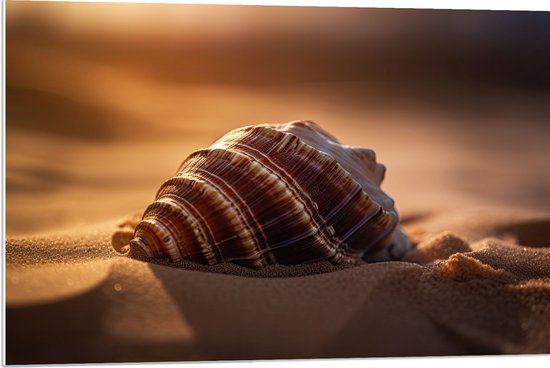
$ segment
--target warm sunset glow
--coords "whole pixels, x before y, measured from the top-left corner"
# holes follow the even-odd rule
[[[549,165],[550,19],[548,13],[336,8],[8,1],[6,17],[6,230],[7,360],[9,364],[84,363],[258,359],[329,358],[549,353],[549,316],[550,176]],[[149,212],[167,214],[163,221],[140,222],[160,187],[193,151],[206,148],[228,131],[253,124],[312,119],[320,127],[309,141],[284,129],[265,134],[295,146],[266,145],[242,140],[225,141],[250,151],[217,155],[208,169],[193,167],[182,180],[170,187],[170,197]],[[248,266],[235,257],[235,244],[245,245]],[[281,205],[284,221],[265,215]],[[301,157],[321,162],[306,172]],[[288,245],[291,262],[277,258]],[[309,258],[302,255],[318,246],[326,248]],[[362,253],[368,240],[378,252]],[[215,170],[239,167],[226,177]],[[322,153],[305,155],[308,146]],[[331,134],[344,145],[332,144]]]

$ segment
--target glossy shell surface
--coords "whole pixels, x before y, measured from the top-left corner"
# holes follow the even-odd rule
[[[193,152],[181,164],[175,176],[164,182],[158,191],[154,202],[145,210],[142,220],[136,227],[130,247],[141,247],[150,258],[166,258],[174,262],[185,260],[211,265],[222,262],[231,262],[255,268],[274,263],[291,265],[327,260],[334,263],[393,260],[399,258],[411,245],[398,224],[398,217],[393,200],[380,189],[385,170],[384,166],[376,162],[374,152],[368,149],[345,146],[313,122],[297,121],[286,124],[249,126],[231,131],[207,148]]]

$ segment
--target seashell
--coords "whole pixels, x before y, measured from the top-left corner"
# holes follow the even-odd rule
[[[285,124],[248,126],[229,132],[208,148],[194,152],[183,161],[175,176],[164,182],[158,191],[154,202],[147,207],[130,243],[130,248],[139,246],[150,258],[166,258],[173,262],[187,260],[207,265],[229,262],[256,268],[271,264],[293,265],[328,260],[336,264],[399,259],[410,247],[410,242],[398,224],[398,217],[393,200],[380,189],[386,167],[376,162],[373,150],[342,145],[331,135],[312,122],[296,121]]]

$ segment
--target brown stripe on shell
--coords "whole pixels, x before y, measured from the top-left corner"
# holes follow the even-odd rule
[[[223,191],[239,212],[240,217],[242,218],[246,228],[256,235],[256,240],[260,245],[264,249],[267,242],[260,225],[256,220],[247,202],[242,196],[238,187],[246,187],[249,176],[252,169],[251,165],[253,162],[246,157],[233,152],[217,149],[210,150],[206,149],[204,150],[196,151],[190,155],[186,161],[185,169],[201,176],[203,180],[208,180],[216,184]]]
[[[332,157],[309,146],[295,136],[264,127],[253,127],[235,136],[235,141],[227,140],[221,146],[229,150],[237,150],[251,155],[263,165],[276,172],[283,177],[285,182],[294,184],[296,197],[301,197],[311,212],[312,219],[333,249],[339,248],[342,238],[350,238],[354,231],[360,230],[356,223],[374,216],[380,211],[380,206],[371,200],[358,183]],[[388,229],[376,227],[377,233],[371,233],[371,237],[379,238],[384,236],[384,230],[388,233],[393,231],[393,227]],[[363,243],[364,239],[360,237],[353,237],[354,242]],[[355,247],[355,244],[347,244],[346,247]],[[385,212],[383,216],[390,217],[390,213]],[[277,141],[277,145],[272,144]],[[332,227],[333,231],[328,230]]]
[[[310,238],[316,239],[312,242],[319,248],[319,244],[324,244],[323,239],[319,238],[317,227],[313,225],[303,203],[298,199],[289,187],[281,178],[251,157],[227,149],[223,150],[217,149],[211,151],[203,150],[192,154],[184,167],[184,171],[214,173],[217,178],[223,177],[226,181],[225,185],[233,191],[232,196],[241,200],[240,204],[252,218],[250,222],[257,225],[256,231],[262,235],[257,237],[265,239],[259,249],[260,253],[273,257],[273,250]],[[210,155],[215,155],[220,152],[233,159],[223,164],[219,164],[209,167],[195,158]],[[326,258],[333,255],[333,249],[312,249],[312,254],[319,253],[318,258]],[[276,257],[269,259],[270,263],[281,263]],[[211,177],[210,180],[218,180]]]
[[[317,205],[292,176],[293,173],[288,166],[292,162],[280,160],[279,157],[284,150],[289,150],[302,145],[297,137],[287,134],[282,133],[272,129],[261,127],[254,127],[242,131],[243,134],[239,135],[237,140],[232,141],[229,139],[219,146],[225,149],[236,151],[249,156],[282,180],[292,193],[295,200],[300,201],[311,218],[316,227],[320,229],[323,240],[329,246],[336,249],[337,245],[333,243],[332,235],[326,231],[325,221],[319,213]],[[298,155],[292,158],[297,162],[302,163],[314,159],[311,157],[301,157]],[[313,153],[312,149],[309,153]]]
[[[210,233],[208,224],[212,219],[206,220],[198,205],[204,204],[204,183],[178,177],[174,177],[163,184],[158,192],[156,201],[146,209],[143,218],[151,222],[168,223],[182,255],[186,255],[186,258],[200,263],[211,264],[215,263],[215,256],[211,249],[212,237]],[[136,229],[136,236],[143,237],[139,223]]]
[[[249,175],[252,163],[247,158],[229,151],[219,150],[202,150],[194,152],[188,159],[186,168],[183,172],[189,177],[194,177],[209,183],[222,195],[235,213],[234,216],[240,220],[231,222],[232,227],[224,227],[228,234],[234,236],[223,236],[219,234],[216,244],[219,256],[222,261],[241,261],[245,264],[263,265],[270,263],[270,255],[266,255],[261,250],[267,248],[267,241],[261,225],[256,220],[241,192],[243,192],[242,188],[248,188]],[[250,240],[244,244],[235,238],[235,234],[248,233]]]
[[[258,162],[258,166],[267,168],[288,190],[286,196],[281,197],[278,205],[283,209],[295,203],[298,207],[294,208],[303,213],[297,218],[288,217],[289,215],[294,216],[292,212],[283,217],[276,216],[265,225],[271,227],[278,222],[286,222],[287,228],[280,227],[274,231],[271,237],[270,248],[275,249],[296,244],[298,242],[305,244],[308,237],[312,237],[316,240],[308,242],[312,245],[309,251],[313,261],[330,258],[335,255],[335,251],[338,246],[337,240],[332,236],[333,234],[327,227],[325,222],[319,214],[317,210],[317,206],[284,169],[278,166],[267,155],[251,146],[237,143],[224,148],[228,150],[237,150],[241,153],[249,156]],[[295,225],[306,226],[305,230],[300,231]],[[272,148],[265,147],[265,152],[272,153]],[[270,204],[268,201],[260,204],[264,207]],[[278,263],[286,263],[276,257]],[[271,144],[273,145],[277,141],[272,139]],[[269,156],[277,156],[275,152]],[[292,227],[296,228],[295,232]]]
[[[224,192],[212,182],[202,177],[196,172],[183,172],[163,185],[158,194],[158,200],[168,196],[178,202],[198,219],[199,228],[206,239],[206,247],[201,247],[202,251],[209,254],[206,264],[213,264],[224,261],[230,261],[242,258],[248,260],[249,265],[258,267],[264,264],[258,251],[254,235],[243,222],[243,217],[240,211]],[[200,190],[197,190],[196,185],[200,185]],[[187,182],[191,185],[181,185]],[[184,242],[181,246],[185,246]]]

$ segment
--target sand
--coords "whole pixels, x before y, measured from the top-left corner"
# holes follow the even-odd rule
[[[322,9],[305,24],[295,13],[279,10],[273,21],[266,21],[264,10],[225,12],[227,22],[213,22],[220,14],[194,8],[170,19],[159,17],[174,8],[158,7],[153,18],[148,8],[128,14],[122,5],[8,3],[7,57],[6,260],[7,331],[7,363],[78,363],[250,359],[550,353],[550,197],[548,92],[532,60],[513,63],[513,71],[525,64],[540,83],[537,88],[511,83],[520,77],[497,74],[508,67],[504,56],[498,66],[491,61],[469,80],[451,70],[447,76],[441,57],[425,50],[445,48],[475,71],[486,48],[447,30],[440,18],[413,18],[405,32],[392,27],[408,17],[355,17],[346,9],[336,18]],[[252,123],[289,121],[297,119],[312,119],[346,144],[371,147],[388,170],[382,188],[395,199],[403,227],[417,246],[400,261],[340,268],[324,263],[293,267],[272,267],[256,271],[232,265],[206,267],[186,263],[184,268],[148,263],[115,253],[110,240],[128,218],[141,213],[162,183],[191,151],[207,146],[230,129]],[[499,84],[479,81],[493,68]],[[524,55],[528,46],[521,52],[506,49],[499,55]],[[242,34],[250,35],[249,48],[241,48]],[[476,20],[461,12],[460,25]],[[284,65],[279,69],[269,62],[273,56]],[[440,74],[423,73],[443,64]],[[314,59],[324,62],[318,69],[308,63]],[[236,26],[244,19],[249,19],[245,31]],[[184,53],[191,46],[193,58],[180,58]],[[458,49],[446,39],[463,41]],[[312,42],[317,31],[327,38]],[[120,14],[125,14],[124,27],[119,27]],[[369,59],[370,49],[381,64]],[[239,57],[221,62],[225,54]],[[520,23],[507,22],[514,31]],[[396,55],[388,65],[386,55]],[[515,45],[506,36],[504,45]],[[364,54],[353,53],[364,46]]]
[[[549,353],[550,346],[550,248],[516,244],[511,240],[550,221],[548,216],[491,214],[491,218],[500,224],[509,241],[486,236],[497,235],[494,227],[484,226],[486,234],[480,234],[479,226],[489,213],[458,216],[447,227],[454,230],[425,238],[400,262],[386,262],[336,269],[325,263],[292,267],[276,267],[257,271],[233,265],[179,268],[147,263],[117,254],[110,246],[111,236],[117,224],[106,223],[62,233],[10,238],[7,244],[7,363],[60,363],[300,358],[407,356],[485,354]],[[430,219],[412,221],[405,225],[408,230],[428,228],[448,215],[435,215]]]

